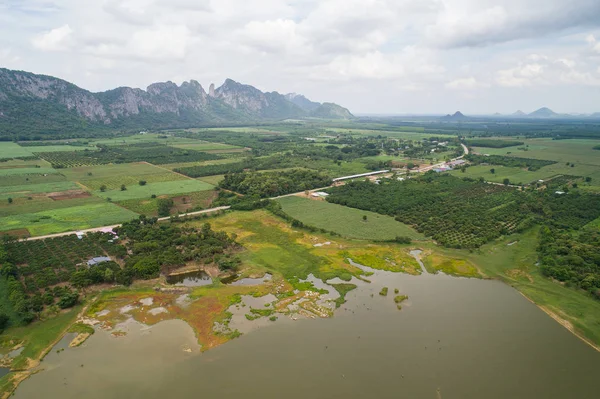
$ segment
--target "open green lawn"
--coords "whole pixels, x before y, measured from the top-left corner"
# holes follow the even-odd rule
[[[74,183],[69,181],[59,181],[57,182],[33,184],[28,184],[16,186],[10,186],[0,187],[0,199],[3,200],[8,198],[27,197],[35,194],[57,192],[77,189],[81,188]]]
[[[10,142],[0,142],[0,159],[7,159],[23,157],[29,157],[33,156],[33,154],[29,147],[22,147],[16,143]]]
[[[6,231],[27,228],[32,236],[37,236],[102,226],[116,224],[130,220],[137,217],[137,214],[128,210],[122,208],[115,204],[106,202],[91,204],[60,209],[56,209],[18,215],[14,215],[0,218],[0,231]]]
[[[153,183],[148,183],[143,186],[136,184],[127,187],[127,190],[123,191],[119,189],[108,190],[104,192],[97,191],[93,193],[103,198],[110,198],[114,201],[118,201],[141,198],[150,198],[153,194],[157,196],[167,194],[180,194],[199,191],[209,190],[213,188],[213,186],[207,183],[191,179],[184,180],[172,181]]]
[[[392,217],[321,201],[293,196],[277,199],[286,213],[308,225],[332,231],[346,237],[352,238],[376,240],[391,240],[398,236],[405,236],[417,240],[425,240],[425,237],[410,227],[398,222]],[[366,214],[367,222],[362,220]]]

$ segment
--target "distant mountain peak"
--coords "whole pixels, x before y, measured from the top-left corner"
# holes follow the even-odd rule
[[[526,115],[522,110],[518,110],[511,115],[515,116],[524,116]]]
[[[544,118],[557,116],[560,115],[556,113],[550,109],[546,107],[543,107],[529,114],[528,116],[533,117],[537,117]]]
[[[440,119],[443,119],[441,120],[455,121],[468,119],[469,118],[462,113],[463,112],[457,111],[452,115],[448,114]]]

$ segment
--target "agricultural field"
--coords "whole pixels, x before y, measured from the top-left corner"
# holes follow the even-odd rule
[[[218,193],[213,190],[204,190],[206,191],[193,192],[180,195],[161,195],[154,198],[146,198],[117,201],[118,205],[139,214],[153,217],[158,216],[158,200],[164,198],[169,198],[173,200],[173,206],[171,209],[171,214],[184,213],[205,209],[210,207],[212,203],[216,198]]]
[[[152,183],[148,183],[142,186],[137,183],[126,187],[126,191],[119,188],[103,191],[95,191],[94,194],[102,198],[108,199],[109,198],[113,201],[119,201],[143,198],[149,198],[153,195],[161,195],[182,194],[200,191],[210,190],[214,187],[207,183],[192,179],[184,179],[186,180],[167,181]]]
[[[223,180],[224,176],[225,175],[215,175],[211,176],[207,176],[196,179],[206,183],[211,184],[216,186],[217,185]]]
[[[32,168],[41,168],[39,167],[47,168],[51,168],[51,164],[43,160],[39,159],[31,159],[27,160],[19,159],[11,159],[9,160],[0,160],[0,170],[9,169]]]
[[[27,229],[32,236],[36,236],[90,228],[95,227],[116,224],[138,217],[138,215],[115,204],[106,202],[89,204],[60,209],[56,209],[8,216],[0,219],[0,231],[9,231],[14,230]]]
[[[25,157],[30,157],[34,156],[30,149],[26,147],[21,146],[16,143],[10,142],[0,142],[0,159],[9,159]]]
[[[8,186],[0,186],[0,199],[4,200],[9,198],[27,197],[42,193],[52,193],[70,190],[80,189],[81,188],[74,183],[69,181],[55,181],[57,182]]]
[[[15,215],[28,214],[56,209],[62,209],[91,204],[97,204],[105,201],[102,199],[80,191],[75,191],[71,192],[60,192],[64,197],[58,200],[46,195],[35,195],[31,197],[15,197],[10,205],[6,200],[0,201],[0,223],[2,223],[2,218],[8,216]],[[72,192],[71,199],[67,194]]]
[[[193,142],[180,144],[179,143],[169,145],[176,148],[193,150],[200,151],[219,150],[223,150],[224,153],[230,150],[238,150],[242,149],[241,147],[229,145],[227,144],[207,142],[197,141]]]
[[[425,240],[424,236],[413,229],[397,221],[392,217],[318,200],[314,200],[295,196],[282,198],[277,200],[281,205],[285,213],[307,225],[334,232],[346,237],[367,240],[392,240],[399,236],[417,240]]]
[[[50,167],[28,167],[20,168],[17,167],[13,168],[8,168],[0,169],[0,178],[4,176],[26,175],[31,174],[35,175],[46,174],[57,174],[60,172]]]

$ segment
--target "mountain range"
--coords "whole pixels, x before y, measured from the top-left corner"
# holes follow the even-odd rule
[[[0,68],[0,134],[34,134],[43,136],[55,133],[73,133],[84,130],[118,129],[122,130],[176,128],[243,124],[294,118],[351,119],[355,117],[346,109],[336,104],[314,102],[299,94],[282,95],[276,92],[263,92],[254,87],[228,79],[218,88],[211,84],[207,93],[197,81],[193,80],[177,85],[170,81],[150,84],[146,90],[127,87],[121,87],[103,92],[93,93],[59,78]]]
[[[523,111],[519,110],[509,115],[504,115],[497,113],[489,116],[501,118],[523,118],[540,119],[563,118],[596,119],[600,119],[600,112],[586,115],[561,114],[557,113],[546,107],[541,108],[528,114],[524,113]],[[458,111],[452,115],[448,114],[439,118],[441,121],[458,121],[471,119],[471,117],[467,116]]]

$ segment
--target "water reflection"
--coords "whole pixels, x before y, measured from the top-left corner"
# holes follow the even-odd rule
[[[201,270],[186,272],[184,273],[174,274],[167,276],[167,283],[170,284],[179,286],[194,287],[209,285],[213,283],[212,279],[205,271]]]

